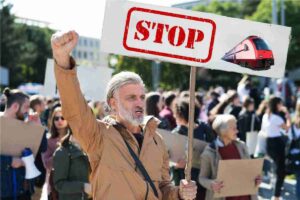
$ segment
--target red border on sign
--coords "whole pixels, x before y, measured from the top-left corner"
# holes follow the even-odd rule
[[[136,7],[132,7],[128,12],[126,22],[124,34],[123,43],[124,48],[130,51],[138,52],[143,53],[156,55],[165,57],[169,57],[179,59],[197,62],[204,63],[208,62],[211,59],[214,41],[216,28],[216,25],[214,21],[210,19],[206,19],[192,16],[189,16],[173,13],[149,9]],[[207,58],[203,59],[190,57],[179,55],[162,52],[143,49],[131,47],[128,46],[126,42],[127,42],[128,30],[129,28],[130,18],[133,11],[138,11],[151,13],[155,14],[168,16],[187,19],[191,20],[204,22],[206,23],[210,23],[212,26],[212,34],[210,43],[209,52]]]

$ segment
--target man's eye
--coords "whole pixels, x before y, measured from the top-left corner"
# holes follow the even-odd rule
[[[135,100],[135,96],[129,96],[128,99],[131,100]]]

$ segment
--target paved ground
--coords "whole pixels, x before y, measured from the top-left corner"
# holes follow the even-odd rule
[[[259,189],[259,200],[271,200],[273,195],[272,183],[271,183],[270,179],[265,179],[267,180],[264,180]],[[286,179],[284,185],[284,189],[282,195],[282,200],[296,200],[295,191],[295,187],[296,181],[294,180],[290,180]],[[43,192],[41,200],[47,200],[46,187],[45,185],[43,191]]]
[[[282,194],[282,199],[285,200],[296,200],[295,189],[296,180],[290,180],[286,179],[284,184],[284,188]],[[272,199],[273,193],[272,185],[273,185],[270,180],[264,180],[259,189],[259,199],[262,200],[268,200]]]

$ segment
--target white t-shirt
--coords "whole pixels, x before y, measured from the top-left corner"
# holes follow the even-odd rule
[[[271,138],[276,137],[280,137],[282,135],[281,132],[281,125],[285,123],[283,119],[279,116],[274,114],[264,114],[262,121],[262,131],[264,131],[266,133],[267,137]]]
[[[246,89],[246,85],[244,84],[239,84],[237,88],[237,92],[239,96],[241,102],[243,102],[245,98],[249,96],[250,90],[248,89]]]

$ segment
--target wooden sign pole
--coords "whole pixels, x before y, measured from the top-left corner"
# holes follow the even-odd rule
[[[191,66],[190,75],[190,82],[189,89],[190,97],[189,102],[189,115],[188,134],[188,160],[187,165],[185,171],[185,179],[188,181],[192,180],[191,179],[192,158],[193,154],[193,148],[194,124],[194,120],[195,102],[195,94],[196,76],[196,68],[195,66]]]

